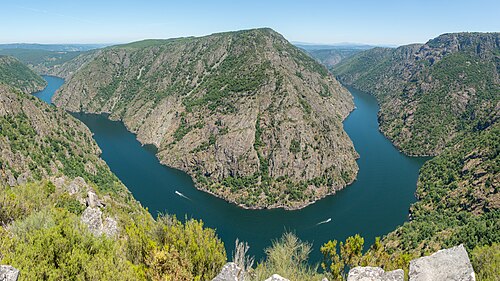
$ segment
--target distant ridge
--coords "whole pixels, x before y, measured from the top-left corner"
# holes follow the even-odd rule
[[[102,48],[112,44],[49,44],[27,43],[11,43],[9,44],[0,44],[0,49],[31,49],[35,50],[56,51],[85,51]]]

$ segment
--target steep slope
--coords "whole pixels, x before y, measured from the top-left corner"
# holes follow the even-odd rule
[[[35,92],[41,90],[45,87],[46,83],[41,77],[32,72],[29,68],[13,57],[0,55],[0,81],[1,83],[15,87],[26,93],[30,93]]]
[[[453,139],[461,134],[486,127],[498,119],[500,104],[500,33],[457,33],[442,35],[422,45],[418,44],[403,46],[396,49],[377,48],[360,53],[344,61],[335,67],[334,73],[342,83],[375,94],[381,103],[381,110],[379,116],[381,129],[403,152],[413,155],[435,155],[441,152]]]
[[[214,230],[205,228],[202,223],[191,219],[182,224],[175,217],[161,216],[156,220],[133,198],[127,189],[110,170],[104,161],[99,158],[100,151],[88,128],[66,112],[8,85],[0,79],[0,263],[12,265],[21,271],[20,280],[72,280],[76,279],[117,280],[211,280],[226,261],[224,245],[216,236]],[[29,71],[28,79],[37,75]],[[29,82],[19,80],[19,86]]]
[[[74,74],[54,97],[54,104],[71,111],[102,112],[111,113],[110,118],[122,120],[141,142],[153,144],[159,149],[158,156],[162,163],[185,171],[192,175],[200,189],[249,208],[273,207],[300,208],[351,183],[357,174],[356,153],[350,140],[342,128],[342,121],[353,108],[352,97],[324,68],[269,28],[214,34],[206,37],[163,40],[148,40],[104,49],[91,61]]]

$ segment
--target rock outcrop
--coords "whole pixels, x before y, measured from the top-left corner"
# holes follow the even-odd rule
[[[225,264],[221,270],[221,272],[211,281],[244,281],[242,277],[242,275],[243,277],[242,270],[237,264],[233,262],[228,262],[230,263]]]
[[[452,248],[441,250],[429,256],[410,261],[409,278],[410,281],[425,281],[436,280],[459,281],[475,281],[475,274],[467,253],[463,245],[460,245]]]
[[[355,179],[358,169],[355,160],[357,156],[352,143],[343,129],[342,121],[353,108],[352,96],[330,75],[326,69],[271,29],[256,29],[235,32],[221,33],[198,38],[186,38],[163,40],[149,40],[103,49],[71,76],[54,97],[53,102],[59,107],[72,111],[82,111],[94,113],[109,113],[111,119],[122,120],[130,131],[136,133],[139,142],[156,145],[161,163],[187,172],[193,177],[198,188],[246,208],[301,208],[350,184]]]
[[[355,267],[349,271],[347,281],[404,281],[404,272],[402,269],[386,272],[381,268],[376,267]]]
[[[0,265],[0,281],[17,281],[19,276],[19,270],[9,265]]]
[[[273,274],[272,276],[265,280],[266,281],[290,281],[290,280],[283,277],[277,274]]]
[[[423,257],[410,261],[409,274],[409,281],[475,281],[475,274],[467,253],[463,245],[460,245],[455,247],[441,250],[429,256]],[[347,281],[404,281],[404,271],[401,269],[385,272],[382,268],[376,267],[355,267],[350,270],[348,276]]]

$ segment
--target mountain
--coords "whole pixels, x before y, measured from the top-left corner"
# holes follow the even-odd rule
[[[79,69],[55,95],[53,101],[57,106],[68,110],[110,114],[110,118],[122,120],[142,143],[153,144],[158,148],[158,157],[163,164],[183,170],[193,176],[198,188],[247,208],[268,208],[283,207],[289,209],[299,208],[344,187],[355,179],[357,173],[356,154],[352,143],[342,127],[342,121],[353,108],[352,96],[323,67],[270,28],[221,33],[197,38],[192,37],[163,40],[147,40],[103,49],[90,61]]]
[[[416,44],[404,46],[394,49],[376,48],[359,53],[335,66],[334,73],[342,83],[376,95],[381,105],[379,119],[382,132],[404,152],[411,155],[438,155],[455,138],[462,134],[486,127],[499,118],[500,84],[500,33],[455,33],[442,35],[423,44]]]
[[[0,81],[4,84],[17,88],[26,93],[35,92],[41,90],[45,87],[46,83],[41,77],[32,72],[29,68],[13,57],[0,55]]]
[[[200,221],[186,220],[183,224],[173,216],[161,215],[155,220],[133,197],[100,157],[101,152],[88,128],[82,123],[63,110],[47,104],[14,86],[32,85],[41,78],[13,58],[2,58],[1,68],[5,73],[16,74],[16,80],[0,75],[0,263],[10,265],[20,270],[19,280],[66,280],[70,279],[125,280],[211,280],[227,260],[224,245],[211,229],[205,228]]]

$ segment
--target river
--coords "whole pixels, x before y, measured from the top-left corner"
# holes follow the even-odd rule
[[[155,155],[156,149],[151,145],[142,146],[121,122],[108,120],[104,115],[77,113],[71,114],[88,126],[94,134],[94,138],[102,150],[102,157],[113,171],[139,201],[155,216],[159,213],[175,214],[179,219],[192,218],[203,220],[206,226],[214,228],[224,242],[230,259],[236,238],[249,243],[250,247],[249,253],[259,260],[264,257],[264,250],[285,231],[293,231],[301,240],[313,243],[312,262],[318,262],[322,259],[318,248],[324,243],[333,239],[342,240],[357,233],[365,238],[365,248],[372,244],[376,236],[383,236],[407,220],[409,207],[416,200],[414,196],[419,169],[428,158],[404,156],[378,131],[377,114],[379,108],[376,99],[368,94],[351,89],[356,108],[344,122],[344,128],[352,140],[360,157],[357,161],[359,168],[357,180],[333,196],[329,196],[301,210],[287,211],[282,209],[266,210],[245,210],[196,189],[191,178],[184,172],[161,165]],[[45,90],[35,94],[48,103],[55,91],[63,84],[64,80],[56,77],[44,76],[48,84]]]

